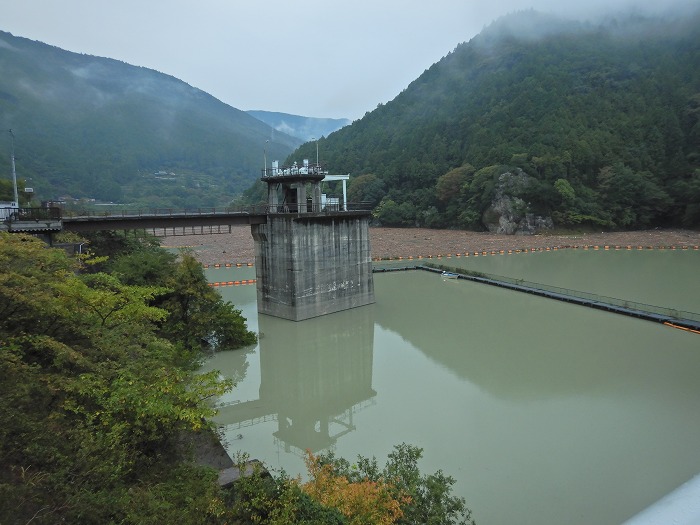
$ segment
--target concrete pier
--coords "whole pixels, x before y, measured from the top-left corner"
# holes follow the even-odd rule
[[[298,321],[370,304],[375,302],[369,234],[369,212],[322,212],[301,214],[269,214],[266,224],[251,225],[251,229],[255,244],[258,312],[291,320]]]

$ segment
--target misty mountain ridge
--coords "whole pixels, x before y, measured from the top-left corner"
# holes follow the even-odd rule
[[[0,125],[15,132],[18,177],[26,179],[41,199],[66,195],[155,206],[188,207],[223,205],[259,178],[264,148],[268,158],[315,158],[315,143],[301,143],[314,137],[321,141],[322,161],[340,173],[351,173],[350,200],[372,202],[377,222],[388,225],[473,228],[484,229],[505,213],[517,218],[524,214],[550,216],[559,227],[629,228],[700,223],[700,17],[697,12],[669,18],[628,15],[598,23],[571,21],[529,10],[502,17],[430,67],[392,100],[337,131],[310,126],[340,119],[315,119],[258,110],[256,119],[169,75],[110,59],[76,54],[0,31]],[[261,182],[246,192],[249,202],[261,198]],[[9,174],[9,155],[0,155],[0,170]],[[493,209],[496,196],[501,196],[508,213]],[[278,129],[289,129],[309,139],[294,138]]]
[[[371,202],[377,223],[393,226],[418,226],[519,231],[520,225],[539,216],[563,228],[616,229],[700,225],[700,10],[660,18],[631,14],[596,22],[579,22],[527,10],[498,19],[429,68],[395,98],[321,141],[324,162],[340,173],[353,173],[348,191],[350,200]],[[314,145],[304,143],[292,158],[312,157]],[[259,185],[245,193],[253,201],[261,194]]]
[[[275,132],[266,124],[242,111],[227,105],[208,94],[166,74],[111,59],[74,53],[0,31],[0,127],[14,131],[18,177],[26,180],[40,199],[55,199],[65,196],[134,203],[146,206],[188,207],[225,205],[260,176],[264,147],[271,156],[283,158],[303,141],[281,132]],[[0,170],[9,174],[9,155],[0,155]],[[9,152],[9,135],[3,142]]]
[[[247,113],[267,124],[276,130],[298,138],[305,142],[327,136],[352,122],[348,119],[340,119],[308,117],[293,115],[285,113],[257,110],[249,110]]]

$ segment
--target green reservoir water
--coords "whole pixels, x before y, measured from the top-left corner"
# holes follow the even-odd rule
[[[478,524],[615,524],[624,521],[700,472],[700,380],[700,336],[654,323],[461,280],[446,280],[427,271],[375,274],[376,304],[297,323],[257,314],[255,285],[221,287],[222,296],[239,307],[261,339],[255,347],[216,355],[205,366],[237,380],[237,388],[221,400],[222,408],[217,420],[224,428],[230,455],[242,450],[271,467],[295,474],[304,472],[302,450],[332,450],[351,461],[359,454],[384,460],[394,445],[405,441],[423,448],[422,472],[442,470],[456,479],[455,493],[465,498]],[[446,259],[443,264],[666,307],[700,312],[700,252],[694,251],[561,251]],[[254,268],[207,270],[210,281],[254,279]]]

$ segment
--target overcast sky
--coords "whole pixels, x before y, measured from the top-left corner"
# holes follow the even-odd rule
[[[617,11],[640,8],[642,0],[320,0],[5,0],[0,11],[0,30],[76,52],[112,58],[167,73],[209,93],[228,104],[242,110],[259,109],[309,116],[357,119],[396,96],[426,69],[502,15],[529,8],[583,19],[604,8]],[[669,0],[646,0],[650,5],[669,6]],[[670,0],[674,3],[697,4],[700,0]]]

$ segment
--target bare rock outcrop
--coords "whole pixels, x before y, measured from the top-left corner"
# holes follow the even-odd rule
[[[551,217],[536,216],[529,212],[529,205],[519,196],[530,182],[532,178],[517,168],[511,172],[504,173],[499,176],[494,199],[482,216],[482,221],[490,233],[511,235],[533,235],[552,228],[553,224]]]

